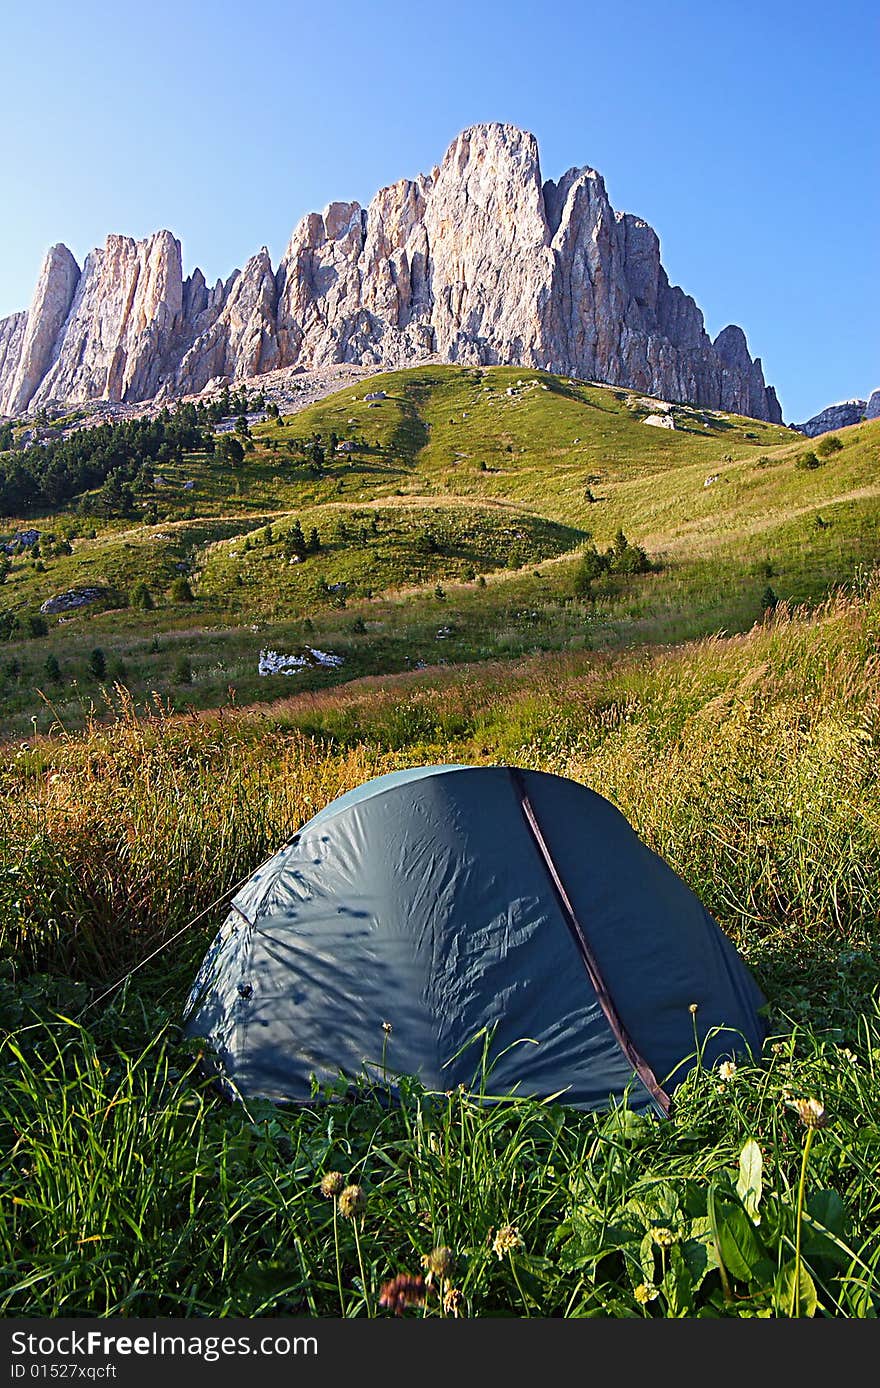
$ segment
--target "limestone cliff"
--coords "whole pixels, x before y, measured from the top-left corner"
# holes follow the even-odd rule
[[[489,124],[463,131],[432,173],[383,188],[367,207],[340,201],[301,220],[275,273],[265,248],[239,272],[209,290],[200,270],[183,280],[180,243],[166,230],[142,241],[114,235],[88,257],[81,274],[64,246],[50,250],[30,310],[0,322],[0,412],[17,413],[53,400],[137,400],[197,391],[219,375],[234,379],[289,365],[313,367],[342,362],[404,366],[432,356],[448,361],[520,364],[622,385],[654,396],[781,421],[780,407],[740,329],[730,326],[711,342],[694,299],[670,284],[661,263],[658,237],[643,220],[612,209],[601,176],[590,168],[572,169],[556,182],[543,182],[535,138],[511,125]]]

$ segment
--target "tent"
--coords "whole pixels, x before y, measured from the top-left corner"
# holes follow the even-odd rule
[[[695,1062],[695,1025],[707,1066],[737,1053],[759,1053],[764,1031],[758,1011],[765,1000],[733,945],[670,867],[642,843],[621,813],[601,796],[569,778],[518,768],[441,765],[399,771],[371,780],[327,805],[256,873],[232,901],[232,909],[205,957],[188,1002],[186,1031],[207,1040],[228,1092],[283,1101],[309,1100],[313,1084],[370,1074],[375,1078],[414,1074],[431,1091],[473,1086],[482,1038],[491,1037],[487,1094],[549,1096],[582,1109],[603,1108],[626,1091],[631,1107],[669,1110],[671,1093]]]

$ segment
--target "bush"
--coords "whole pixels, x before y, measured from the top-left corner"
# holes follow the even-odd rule
[[[812,470],[816,469],[821,465],[819,459],[814,452],[808,452],[798,456],[795,463],[796,470]]]
[[[576,597],[583,598],[591,598],[593,582],[605,572],[608,566],[606,558],[599,554],[595,546],[591,546],[584,553],[575,572],[574,581],[574,592]]]
[[[216,451],[221,460],[235,466],[239,465],[244,459],[244,447],[240,440],[230,433],[221,435],[216,447]]]
[[[155,604],[151,594],[145,582],[139,580],[132,588],[129,595],[129,605],[133,608],[145,611],[153,609]]]
[[[179,604],[186,603],[190,603],[194,601],[194,596],[190,584],[186,577],[180,576],[174,580],[169,591],[169,595],[172,602]]]
[[[842,450],[843,444],[839,437],[834,434],[829,434],[821,439],[817,447],[817,452],[820,457],[828,457]]]
[[[181,656],[176,663],[174,671],[174,680],[176,684],[183,685],[192,683],[193,677],[191,662],[187,656]]]
[[[88,664],[90,674],[97,680],[101,680],[105,678],[107,670],[107,664],[105,654],[101,648],[95,648],[91,653]]]
[[[51,653],[46,659],[44,666],[44,671],[47,678],[54,683],[59,683],[61,679],[61,673],[59,663],[56,657]]]

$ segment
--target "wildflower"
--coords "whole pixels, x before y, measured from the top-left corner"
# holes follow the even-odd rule
[[[790,1107],[795,1110],[803,1123],[809,1129],[820,1129],[827,1125],[829,1120],[823,1104],[818,1100],[812,1097],[807,1099],[796,1099],[788,1101]]]
[[[658,1290],[652,1283],[641,1283],[634,1289],[634,1295],[637,1302],[644,1305],[656,1299],[659,1294]]]
[[[380,1290],[379,1305],[394,1312],[398,1316],[402,1316],[405,1309],[409,1306],[423,1305],[425,1298],[425,1285],[423,1277],[402,1272],[383,1284]]]
[[[353,1218],[365,1210],[367,1202],[366,1193],[360,1185],[352,1184],[345,1187],[339,1195],[339,1211],[345,1218]]]
[[[391,1036],[393,1029],[392,1024],[387,1020],[382,1022],[382,1030],[386,1036]]]
[[[698,1004],[694,1002],[689,1005],[689,1011],[692,1015],[696,1015],[698,1008]]]
[[[652,1230],[653,1240],[662,1248],[668,1248],[678,1242],[678,1237],[672,1230],[667,1227],[657,1227]]]
[[[503,1259],[505,1254],[511,1252],[514,1248],[523,1246],[523,1241],[516,1226],[507,1224],[500,1227],[493,1241],[492,1248],[499,1260]]]
[[[737,1067],[734,1061],[722,1061],[718,1067],[718,1073],[721,1080],[726,1082],[733,1079],[737,1072]]]
[[[462,1314],[464,1299],[463,1294],[461,1290],[450,1286],[446,1291],[443,1298],[443,1304],[446,1314],[458,1319]]]
[[[330,1171],[325,1173],[320,1182],[320,1190],[322,1195],[326,1198],[336,1198],[341,1194],[345,1186],[345,1181],[342,1173],[335,1171]]]
[[[422,1257],[421,1262],[427,1273],[426,1284],[431,1285],[436,1278],[444,1282],[451,1276],[455,1263],[455,1256],[452,1249],[446,1246],[437,1246],[429,1254]]]

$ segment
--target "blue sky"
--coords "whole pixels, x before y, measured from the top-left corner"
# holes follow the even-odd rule
[[[614,206],[644,216],[659,233],[666,270],[699,302],[712,335],[730,321],[739,322],[780,394],[786,419],[801,420],[828,403],[880,386],[880,9],[874,0],[842,0],[834,5],[784,0],[691,0],[601,4],[447,3],[440,6],[337,0],[335,4],[162,0],[143,6],[10,0],[0,30],[0,163],[4,210],[0,220],[0,316],[27,305],[45,248],[64,240],[81,259],[112,230],[138,236],[167,225],[182,240],[186,269],[200,265],[210,280],[227,274],[265,243],[276,263],[299,216],[336,198],[367,201],[380,185],[432,167],[460,128],[484,120],[513,121],[538,135],[545,178],[586,163],[603,173]]]

